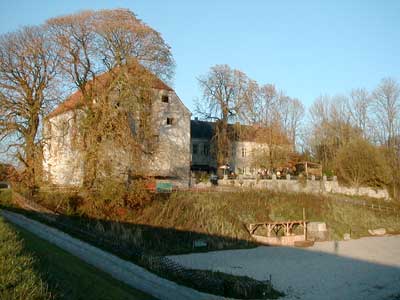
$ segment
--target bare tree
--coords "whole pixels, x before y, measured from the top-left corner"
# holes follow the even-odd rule
[[[394,196],[399,197],[398,193],[400,182],[400,177],[398,174],[398,170],[400,166],[399,152],[400,146],[399,132],[400,128],[400,85],[392,78],[384,78],[372,94],[374,126],[377,132],[378,142],[386,147],[387,157],[391,169],[393,181],[392,190]]]
[[[216,145],[217,163],[221,165],[229,161],[230,153],[230,141],[228,135],[228,122],[242,119],[246,107],[250,106],[252,91],[255,87],[255,83],[242,72],[238,70],[232,69],[227,65],[217,65],[212,67],[207,75],[203,76],[198,79],[202,92],[202,101],[196,103],[196,112],[204,119],[217,121],[214,140]]]
[[[126,152],[137,169],[141,166],[140,157],[147,154],[149,141],[152,136],[152,100],[155,95],[153,90],[155,75],[167,79],[172,77],[174,64],[170,49],[158,32],[142,22],[129,10],[117,9],[115,10],[87,11],[72,15],[51,19],[47,23],[56,38],[57,45],[60,53],[62,70],[71,83],[76,87],[81,94],[80,100],[83,105],[79,127],[82,141],[79,145],[84,156],[84,185],[89,188],[93,187],[100,174],[104,172],[99,157],[103,152],[104,144],[112,144],[123,149],[131,149]]]
[[[263,128],[263,134],[258,138],[258,142],[268,145],[268,151],[265,149],[256,155],[257,159],[254,160],[258,163],[264,161],[263,166],[275,167],[282,164],[282,160],[288,160],[288,153],[294,150],[301,122],[304,115],[304,108],[301,102],[297,99],[288,97],[283,91],[278,91],[274,85],[267,84],[262,86],[251,89],[253,95],[243,102],[246,106],[244,111],[245,123],[250,124],[254,126]],[[288,147],[289,143],[293,147]]]
[[[373,93],[375,117],[377,122],[376,123],[380,130],[379,134],[381,143],[386,145],[390,148],[394,146],[395,138],[399,133],[400,109],[400,88],[398,83],[394,79],[390,78],[384,78],[378,86]]]
[[[51,43],[47,31],[42,27],[26,27],[16,32],[3,35],[0,40],[0,141],[11,141],[9,147],[14,148],[17,158],[25,166],[26,183],[31,195],[36,185],[37,166],[40,159],[40,146],[41,138],[39,130],[42,118],[53,106],[55,98],[55,79],[59,58]]]
[[[370,118],[371,98],[367,90],[363,89],[355,89],[351,91],[350,96],[349,110],[351,119],[355,126],[359,128],[362,132],[364,138],[368,138],[370,126]]]
[[[258,122],[264,126],[269,127],[279,122],[279,109],[278,111],[280,94],[277,90],[275,86],[271,84],[267,84],[260,87],[258,101],[256,106],[254,112],[258,117]]]
[[[318,97],[310,108],[310,116],[312,127],[312,133],[310,136],[310,145],[316,159],[322,163],[323,169],[329,171],[333,169],[333,161],[338,150],[354,138],[361,136],[361,131],[351,123],[351,116],[348,110],[348,101],[346,97],[340,96],[331,97],[327,96]]]
[[[158,32],[138,19],[134,13],[126,9],[115,9],[113,10],[102,10],[95,13],[94,22],[95,30],[98,36],[97,43],[97,48],[103,63],[110,70],[117,66],[123,66],[128,64],[133,59],[145,68],[150,71],[158,77],[168,82],[172,78],[173,74],[174,63],[169,45],[164,40]]]
[[[279,117],[281,126],[288,137],[293,147],[294,151],[296,147],[296,140],[298,136],[299,127],[300,127],[302,119],[304,116],[304,107],[300,101],[296,98],[291,98],[282,94],[280,98],[279,105]]]

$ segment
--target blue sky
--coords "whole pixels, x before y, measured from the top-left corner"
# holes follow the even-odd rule
[[[160,32],[171,47],[176,63],[176,74],[173,86],[184,103],[193,111],[193,99],[201,96],[196,77],[205,74],[212,65],[219,64],[226,64],[244,71],[247,75],[261,83],[273,83],[292,97],[298,97],[307,107],[321,94],[337,94],[349,92],[353,88],[364,87],[372,90],[383,77],[392,77],[400,81],[400,1],[265,1],[155,1],[151,0],[113,1],[70,0],[66,1],[0,0],[0,33],[12,31],[23,25],[40,24],[49,18],[86,9],[117,8],[129,8],[148,24]]]

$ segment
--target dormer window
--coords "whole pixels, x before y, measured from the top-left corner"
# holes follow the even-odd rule
[[[163,103],[169,103],[169,96],[167,95],[162,95],[161,99]]]
[[[167,125],[173,125],[175,123],[175,119],[173,118],[167,118]]]

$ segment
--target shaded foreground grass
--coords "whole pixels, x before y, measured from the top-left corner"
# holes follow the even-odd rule
[[[6,223],[0,218],[0,237],[2,242],[0,246],[0,258],[1,262],[0,267],[1,286],[0,291],[0,299],[92,299],[155,299],[143,293],[137,291],[114,279],[107,274],[87,264],[61,249],[37,237],[24,229]],[[15,256],[10,256],[10,252],[15,252]]]
[[[173,264],[168,258],[156,256],[149,256],[143,253],[135,252],[138,250],[123,244],[123,241],[117,243],[100,235],[93,236],[93,232],[79,229],[76,223],[77,219],[70,219],[68,223],[65,216],[50,216],[45,214],[17,209],[12,210],[26,215],[32,218],[63,230],[68,233],[94,245],[106,251],[116,254],[122,258],[133,262],[162,277],[201,291],[218,295],[242,299],[275,299],[285,294],[274,289],[270,281],[259,281],[246,276],[239,276],[218,272],[203,270],[186,269],[179,265]]]
[[[34,270],[34,260],[33,256],[27,253],[24,253],[24,246],[22,242],[15,231],[0,218],[0,299],[4,300],[13,299],[51,299],[52,297],[47,288],[46,284]]]

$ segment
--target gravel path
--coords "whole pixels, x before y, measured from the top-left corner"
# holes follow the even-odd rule
[[[390,236],[386,237],[374,237],[348,241],[317,243],[312,247],[306,249],[277,247],[258,247],[254,249],[224,251],[174,256],[169,257],[177,262],[189,267],[214,270],[240,275],[246,275],[260,280],[268,279],[271,274],[274,287],[286,293],[285,299],[304,299],[308,300],[319,299],[360,299],[364,300],[375,299],[383,300],[400,299],[400,236]],[[393,296],[399,294],[399,299]]]
[[[136,265],[127,261],[121,259],[107,252],[101,250],[66,234],[58,230],[18,214],[3,210],[0,210],[0,214],[6,219],[11,222],[30,231],[40,237],[54,244],[76,256],[99,269],[105,271],[115,278],[127,284],[132,287],[142,291],[162,300],[177,300],[181,299],[194,300],[200,300],[227,299],[225,298],[211,295],[199,292],[159,277]]]

